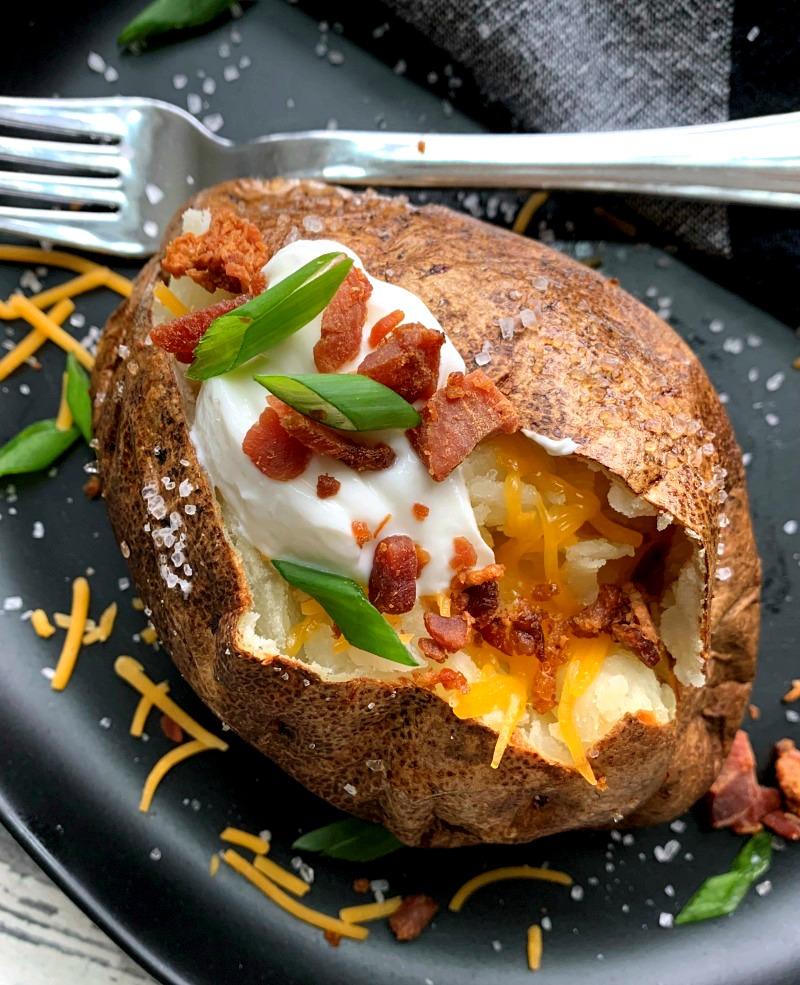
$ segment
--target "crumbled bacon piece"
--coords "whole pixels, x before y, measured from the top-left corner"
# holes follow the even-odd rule
[[[373,288],[362,270],[353,265],[324,311],[321,323],[321,336],[313,350],[314,360],[318,371],[322,373],[335,372],[358,355],[361,345],[362,330],[366,319],[367,304]]]
[[[469,630],[467,619],[462,616],[444,616],[431,612],[424,614],[424,625],[431,638],[444,650],[451,652],[455,652],[463,648],[467,642]]]
[[[643,630],[641,626],[624,624],[615,624],[612,628],[613,639],[625,647],[638,657],[646,666],[652,668],[658,665],[661,658],[661,651],[659,643],[650,638]]]
[[[766,814],[762,819],[763,825],[785,840],[793,842],[800,841],[800,817],[792,813],[778,810]]]
[[[369,601],[381,612],[392,614],[400,614],[410,611],[414,606],[416,598],[417,557],[414,545],[410,537],[403,535],[392,535],[380,541],[376,548],[369,580]]]
[[[269,396],[269,404],[276,412],[284,429],[306,447],[319,454],[334,458],[356,471],[377,471],[390,467],[395,460],[396,456],[392,448],[384,443],[362,444],[346,436],[341,432],[313,420],[295,411],[273,396]]]
[[[279,418],[274,409],[267,407],[246,434],[242,444],[243,451],[258,469],[269,478],[280,481],[288,481],[302,474],[311,459],[311,451],[289,434],[282,426]]]
[[[653,667],[658,664],[662,653],[662,646],[648,609],[640,592],[631,584],[626,585],[624,590],[615,585],[605,584],[600,586],[596,600],[586,606],[569,621],[569,628],[577,637],[594,637],[602,633],[610,632],[613,638],[634,653],[646,666]]]
[[[503,578],[505,571],[505,565],[493,563],[482,568],[463,572],[459,575],[458,580],[467,588],[475,587],[482,584],[490,582],[496,582]]]
[[[82,490],[87,499],[93,500],[99,497],[102,492],[102,480],[99,475],[91,475],[83,485]]]
[[[780,795],[777,790],[759,785],[755,771],[755,759],[749,738],[744,730],[738,730],[731,749],[721,772],[712,785],[709,792],[711,807],[711,823],[714,828],[730,827],[737,834],[749,834],[761,830],[761,821],[764,816],[780,809]]]
[[[622,590],[615,585],[603,584],[599,588],[595,601],[587,605],[570,620],[569,626],[574,635],[580,637],[594,637],[609,630],[612,623],[623,615],[625,604],[625,600]]]
[[[351,529],[354,537],[359,548],[363,548],[372,538],[372,534],[368,525],[365,521],[359,520],[354,520],[351,524]]]
[[[355,878],[352,885],[353,891],[360,894],[364,894],[368,892],[370,887],[370,880],[365,877]]]
[[[517,654],[534,656],[540,660],[545,658],[545,641],[541,617],[535,610],[521,608],[516,612],[504,611],[479,624],[480,635],[492,646],[509,655]]]
[[[377,540],[380,534],[391,519],[392,515],[390,514],[386,514],[375,529],[373,533],[373,538]]]
[[[398,941],[410,941],[416,939],[429,924],[438,910],[438,904],[429,896],[420,894],[404,898],[400,907],[389,919],[390,928]]]
[[[448,654],[441,646],[432,639],[424,637],[420,637],[418,641],[419,648],[426,657],[438,663],[443,663],[446,661]]]
[[[414,546],[417,559],[417,577],[419,578],[420,575],[425,566],[430,562],[431,558],[430,553],[417,543],[415,542]]]
[[[785,738],[777,743],[775,749],[777,756],[775,767],[777,780],[790,811],[800,815],[800,752],[791,739]]]
[[[518,429],[518,417],[514,406],[482,371],[476,370],[466,376],[461,373],[450,373],[446,386],[436,391],[421,412],[422,422],[418,427],[408,432],[409,438],[434,480],[441,481],[463,462],[481,440],[501,432],[512,433]]]
[[[401,324],[405,316],[403,311],[396,309],[375,322],[370,331],[369,338],[370,347],[374,348],[396,327]]]
[[[316,487],[316,493],[319,499],[326,499],[335,496],[338,492],[341,486],[340,481],[330,474],[323,473],[318,476]]]
[[[781,700],[786,703],[791,703],[800,699],[800,679],[793,679],[791,683],[792,685],[790,689],[783,696]]]
[[[427,518],[430,512],[430,507],[418,502],[412,505],[412,513],[416,520],[421,522]]]
[[[457,690],[463,693],[468,693],[469,687],[466,677],[461,672],[448,668],[441,668],[429,681],[429,686],[433,687],[440,683],[447,690]]]
[[[450,567],[455,571],[460,572],[473,567],[477,560],[477,554],[471,542],[466,538],[462,536],[458,536],[453,539],[453,546],[454,554],[450,562]]]
[[[445,338],[442,332],[428,328],[418,323],[411,323],[398,327],[364,358],[358,368],[358,372],[386,386],[410,402],[431,397],[435,392],[439,374],[440,350]]]
[[[149,334],[154,344],[168,352],[173,353],[178,361],[185,364],[191,363],[194,357],[194,351],[202,337],[215,319],[242,305],[250,299],[250,295],[242,294],[235,298],[225,299],[207,307],[178,317],[154,327]]]
[[[174,277],[187,276],[210,292],[220,289],[236,293],[260,293],[265,285],[262,269],[268,258],[269,252],[258,228],[228,208],[213,212],[209,229],[203,234],[186,233],[175,238],[168,245],[161,265],[163,270]]]
[[[184,738],[183,729],[173,719],[166,715],[162,715],[160,719],[160,726],[163,733],[167,738],[176,743],[181,743]]]
[[[342,935],[334,931],[326,929],[323,934],[325,940],[331,947],[338,948],[341,942]]]
[[[496,581],[490,581],[466,588],[465,593],[467,597],[466,609],[474,618],[481,620],[491,616],[499,606],[499,587]]]

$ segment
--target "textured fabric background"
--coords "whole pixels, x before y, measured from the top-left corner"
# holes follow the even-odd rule
[[[387,6],[471,71],[486,95],[508,107],[522,129],[553,131],[637,128],[720,121],[728,118],[734,0],[388,0]],[[668,202],[641,197],[631,200],[636,210],[694,248],[726,256],[731,252],[726,206]]]

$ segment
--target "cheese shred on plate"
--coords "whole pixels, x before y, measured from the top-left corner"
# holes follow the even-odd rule
[[[83,577],[78,577],[73,581],[72,604],[70,622],[62,648],[51,683],[52,689],[62,691],[68,684],[76,664],[86,625],[90,599],[90,591],[88,581]]]
[[[143,812],[148,811],[160,782],[171,768],[184,760],[201,752],[208,751],[210,747],[203,742],[195,739],[181,744],[167,753],[159,759],[149,774],[144,785],[138,809]]]
[[[129,734],[134,737],[140,738],[143,734],[148,716],[153,707],[153,702],[151,696],[143,694],[140,698],[130,725]],[[169,690],[169,683],[166,681],[162,681],[155,687],[163,693],[167,694]]]
[[[233,827],[226,827],[220,834],[220,839],[229,843],[234,844],[252,851],[256,855],[266,855],[269,851],[270,846],[268,842],[259,836]]]
[[[56,632],[56,628],[51,623],[46,613],[43,609],[35,609],[31,616],[31,623],[34,630],[39,637],[44,638],[49,638]]]
[[[47,340],[47,336],[38,330],[34,328],[9,351],[0,361],[0,382],[5,379],[15,370],[38,351]],[[53,306],[47,313],[48,317],[59,327],[73,313],[75,307],[72,301],[65,299]]]
[[[541,927],[536,923],[528,928],[527,937],[527,956],[529,969],[534,972],[540,969],[543,948]]]
[[[396,896],[383,901],[356,905],[340,909],[338,918],[349,923],[361,923],[373,921],[389,917],[397,911],[402,903],[402,896]]]
[[[56,430],[65,431],[69,430],[73,423],[73,416],[67,398],[67,383],[68,377],[66,371],[62,375],[62,381],[60,401],[55,423]]]
[[[468,880],[454,895],[450,901],[449,908],[452,912],[459,912],[467,900],[479,889],[487,885],[502,881],[525,879],[544,881],[570,886],[573,881],[571,876],[562,871],[522,865],[499,868],[482,873]]]
[[[62,348],[65,352],[72,352],[86,369],[91,370],[94,365],[94,357],[74,338],[65,331],[47,315],[33,305],[29,299],[20,295],[13,295],[9,301],[9,306],[16,315],[22,318]]]
[[[224,861],[275,903],[287,912],[299,919],[313,926],[346,937],[359,940],[367,939],[369,932],[367,928],[346,922],[308,907],[289,896],[233,849],[228,849],[223,854]]]
[[[273,861],[258,854],[253,860],[253,864],[261,873],[269,878],[274,883],[281,886],[297,896],[303,896],[309,891],[310,886],[297,876],[282,867]]]

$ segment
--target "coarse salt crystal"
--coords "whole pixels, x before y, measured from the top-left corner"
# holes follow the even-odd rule
[[[748,41],[753,42],[759,37],[760,33],[760,28],[757,26],[753,26],[748,32],[746,36]]]
[[[32,537],[35,539],[40,539],[44,538],[45,534],[45,530],[44,526],[42,522],[38,520],[34,522],[32,530]]]
[[[343,785],[343,788],[348,795],[352,796],[356,796],[357,792],[357,788],[351,783],[347,783]]]
[[[498,321],[501,337],[505,340],[509,340],[513,338],[516,323],[516,319],[512,317],[501,317]]]
[[[708,326],[710,331],[715,334],[718,334],[724,331],[725,324],[721,319],[715,318],[710,321]]]
[[[17,611],[22,609],[23,603],[22,597],[18,596],[9,596],[4,599],[3,607],[4,611]]]
[[[787,520],[783,525],[783,531],[789,535],[793,535],[797,533],[798,529],[798,521],[794,520]]]
[[[764,340],[759,336],[751,333],[747,335],[746,340],[748,346],[752,348],[757,348],[761,346]]]
[[[519,317],[523,327],[528,328],[535,323],[537,316],[537,312],[529,308],[525,308],[520,311]]]
[[[192,92],[187,95],[187,110],[194,115],[198,115],[202,111],[203,105],[202,99],[200,95]]]
[[[773,392],[778,390],[782,385],[785,379],[785,372],[779,371],[772,375],[766,380],[765,385],[767,391]]]
[[[145,189],[146,196],[150,204],[156,205],[162,201],[164,197],[164,192],[160,187],[152,183],[147,183]]]
[[[106,68],[106,63],[103,57],[98,52],[90,51],[87,58],[87,64],[90,70],[102,74]]]
[[[316,233],[321,232],[323,228],[323,221],[318,215],[307,215],[303,217],[302,223],[305,230],[309,232]]]
[[[162,857],[162,853],[159,847],[155,847],[151,849],[149,854],[149,858],[154,861],[159,861]]]
[[[244,54],[239,60],[239,68],[244,69],[248,68],[252,63],[250,57]]]
[[[653,852],[655,859],[661,863],[666,863],[672,861],[677,855],[680,850],[680,842],[672,838],[662,846],[656,845]]]
[[[172,81],[173,87],[177,90],[182,90],[187,86],[188,82],[188,76],[182,73],[178,73],[173,76]]]
[[[197,508],[196,504],[186,504],[184,507],[185,514],[192,516],[196,514]]]
[[[540,924],[543,930],[548,931],[552,930],[552,920],[547,914],[540,919]]]
[[[673,927],[673,923],[674,919],[673,914],[665,912],[661,912],[659,915],[659,926],[663,928],[669,928]]]
[[[146,220],[143,224],[142,228],[145,234],[146,235],[151,238],[157,238],[159,231],[158,224],[153,220]]]
[[[111,727],[112,722],[111,717],[105,716],[100,719],[98,723],[100,727],[107,730]]]
[[[681,834],[685,832],[687,826],[686,822],[681,819],[677,819],[672,821],[669,826],[672,831],[678,834]]]
[[[744,343],[742,339],[738,337],[728,337],[723,342],[723,350],[731,354],[740,354],[744,348]]]
[[[213,134],[217,132],[224,126],[224,119],[221,113],[212,113],[203,117],[202,122]]]
[[[541,276],[534,279],[533,283],[533,287],[537,290],[541,291],[545,291],[549,285],[549,278]]]
[[[770,893],[772,889],[772,884],[771,880],[767,879],[760,882],[754,887],[758,895],[763,897]]]
[[[117,582],[119,591],[125,591],[129,589],[130,585],[130,579],[126,577],[120,577]]]
[[[785,716],[787,721],[793,724],[800,722],[800,713],[794,709],[786,709]]]
[[[716,576],[719,581],[724,582],[729,581],[733,573],[731,567],[722,567],[717,570]]]
[[[204,94],[209,95],[213,95],[216,90],[216,82],[214,78],[208,75],[203,81],[201,87]]]
[[[576,901],[581,901],[584,897],[584,888],[580,885],[576,884],[571,887],[570,894],[572,899]]]
[[[502,949],[502,944],[500,940],[494,939],[491,943],[493,950],[498,954]]]
[[[106,82],[111,83],[118,81],[119,77],[119,73],[117,69],[113,66],[108,65],[104,73],[104,78]]]
[[[775,414],[770,412],[765,415],[765,421],[769,426],[773,427],[778,425],[780,421],[779,416]]]

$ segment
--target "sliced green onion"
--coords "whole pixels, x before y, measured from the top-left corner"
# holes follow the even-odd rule
[[[254,379],[281,400],[302,414],[334,428],[349,431],[365,431],[394,428],[410,428],[420,424],[420,415],[409,402],[384,385],[367,377],[356,374],[306,374],[293,376],[285,375],[257,375]]]
[[[88,375],[79,363],[73,353],[69,353],[67,357],[67,401],[75,423],[78,427],[87,443],[91,442],[93,437],[92,422],[92,410]]]
[[[378,610],[371,604],[358,584],[353,580],[319,569],[284,560],[273,560],[272,564],[286,581],[309,594],[318,602],[338,627],[350,644],[391,661],[408,666],[418,666],[416,662]]]
[[[292,848],[304,851],[315,852],[332,858],[356,862],[368,862],[387,855],[403,847],[402,843],[382,826],[353,818],[335,822],[304,834],[293,843]]]
[[[0,476],[33,472],[39,471],[49,466],[78,439],[80,432],[75,425],[63,431],[56,427],[55,419],[46,419],[31,424],[16,435],[0,448]]]
[[[125,46],[142,42],[152,37],[171,31],[175,31],[198,27],[215,19],[232,5],[232,0],[155,0],[145,8],[122,30],[117,39],[119,46]]]
[[[255,356],[275,346],[309,323],[328,305],[352,266],[353,261],[340,253],[327,253],[316,258],[258,296],[214,320],[202,337],[195,351],[195,358],[187,373],[188,377],[195,380],[205,380],[231,371]]]
[[[738,906],[754,882],[768,870],[771,862],[771,835],[762,831],[747,841],[732,864],[730,871],[711,877],[702,884],[676,917],[675,923],[681,925],[714,918],[732,913]]]

